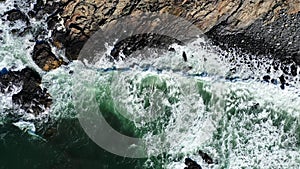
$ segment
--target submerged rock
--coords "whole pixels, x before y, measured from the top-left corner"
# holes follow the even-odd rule
[[[188,166],[183,169],[202,169],[200,165],[198,164],[196,164],[198,163],[189,158],[186,158],[185,161],[185,165],[186,165]]]
[[[42,0],[37,0],[35,4],[34,5],[34,9],[29,12],[31,17],[35,17],[37,19],[41,19],[46,17],[44,16],[50,15],[49,17],[51,18],[53,15],[59,11],[61,5],[59,1],[47,0],[46,1]]]
[[[8,72],[7,68],[3,68],[0,72],[0,76],[7,74]]]
[[[182,44],[182,42],[180,41],[167,36],[155,34],[153,33],[149,33],[147,34],[141,34],[132,36],[123,40],[122,40],[116,44],[115,45],[110,54],[112,58],[113,57],[117,61],[120,56],[118,55],[122,52],[125,57],[131,56],[130,55],[134,52],[140,50],[146,47],[153,48],[164,49],[168,49],[168,47],[172,44]]]
[[[206,153],[200,150],[198,152],[199,154],[202,158],[207,164],[213,164],[214,162],[212,158]]]
[[[28,24],[29,24],[29,20],[28,18],[24,13],[17,9],[12,9],[12,10],[5,12],[4,15],[7,15],[7,20],[11,21],[22,20],[26,22]]]
[[[14,104],[20,105],[21,109],[23,109],[25,112],[37,115],[41,113],[51,106],[52,101],[49,94],[46,89],[41,88],[40,83],[41,85],[41,78],[39,74],[35,71],[32,69],[28,67],[27,67],[20,71],[8,71],[7,73],[0,75],[0,92],[4,93],[13,92],[15,87],[17,87],[21,89],[19,92],[12,95],[12,99]]]

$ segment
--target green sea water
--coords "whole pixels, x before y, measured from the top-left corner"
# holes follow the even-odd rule
[[[225,55],[213,49],[207,49],[200,45],[203,39],[186,46],[174,46],[176,53],[166,53],[160,57],[141,60],[137,57],[112,66],[131,68],[126,71],[102,71],[113,64],[105,61],[99,65],[107,65],[99,68],[87,67],[76,61],[70,64],[49,72],[44,72],[38,68],[32,60],[30,51],[35,43],[28,41],[34,37],[30,34],[20,37],[11,34],[9,30],[13,27],[25,26],[20,23],[10,25],[6,22],[0,21],[2,31],[0,49],[0,67],[15,67],[15,71],[29,66],[39,72],[43,78],[42,86],[48,89],[53,99],[53,103],[50,109],[39,117],[30,120],[22,114],[17,119],[9,114],[18,114],[22,111],[17,109],[12,103],[10,94],[0,94],[0,169],[7,169],[60,169],[64,168],[71,169],[141,169],[145,168],[156,169],[184,169],[184,158],[189,157],[196,161],[204,168],[300,168],[300,134],[299,115],[300,111],[299,84],[297,80],[291,78],[292,85],[283,90],[277,85],[264,82],[260,79],[266,73],[271,61],[246,55],[241,56],[233,53]],[[83,91],[92,92],[97,105],[95,109],[91,111],[103,114],[110,126],[122,134],[142,139],[149,157],[140,159],[135,159],[118,156],[107,151],[90,139],[78,119],[79,110],[77,102],[83,102],[91,96]],[[36,134],[45,139],[33,136],[12,124],[21,120],[34,123],[37,129]],[[213,165],[206,164],[197,153],[198,149],[206,152],[218,163]],[[181,55],[184,50],[189,57],[188,62],[183,62]],[[282,74],[281,70],[276,71],[272,69],[270,75],[275,77]],[[35,28],[43,27],[42,22],[32,22]],[[13,7],[12,2],[6,2],[1,8]],[[74,92],[81,93],[83,97],[79,99],[74,97]],[[144,69],[144,65],[153,65],[154,69]],[[49,135],[44,133],[49,127],[53,128]],[[141,63],[136,67],[130,67],[133,63]],[[236,72],[230,72],[232,67],[236,67]],[[159,155],[150,156],[154,152],[159,152]],[[186,70],[188,66],[192,66],[193,70]],[[84,107],[93,107],[87,103]],[[24,10],[30,7],[23,5]],[[58,51],[57,55],[65,55]],[[73,74],[68,73],[72,70]]]
[[[104,150],[90,139],[83,130],[78,120],[76,110],[71,93],[74,79],[65,69],[61,69],[44,76],[44,84],[55,99],[54,104],[50,111],[54,113],[52,117],[56,122],[56,131],[52,137],[46,138],[46,142],[21,131],[8,120],[1,127],[1,168],[86,168],[90,169],[99,168],[158,168],[182,168],[184,157],[188,156],[199,161],[202,166],[206,165],[195,151],[200,149],[210,153],[219,162],[212,168],[237,168],[244,167],[259,168],[266,165],[270,168],[275,168],[279,166],[295,168],[299,167],[299,145],[300,129],[298,119],[299,107],[297,107],[299,100],[297,95],[291,96],[292,91],[283,91],[277,86],[265,83],[249,81],[234,82],[225,80],[217,81],[204,77],[187,77],[168,72],[160,73],[139,71],[131,72],[94,72],[95,80],[90,84],[86,84],[86,80],[75,78],[76,82],[92,89],[96,94],[96,98],[100,111],[111,126],[121,133],[129,136],[142,138],[150,150],[159,150],[162,154],[144,159],[131,159],[118,156]],[[159,115],[156,120],[146,123],[140,120],[144,113],[151,113],[150,108],[157,108]],[[157,134],[165,139],[158,141],[154,139]],[[71,64],[71,68],[79,68]],[[129,120],[132,116],[137,118]]]

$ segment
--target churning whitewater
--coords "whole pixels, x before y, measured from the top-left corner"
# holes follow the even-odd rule
[[[300,168],[300,126],[299,122],[300,106],[300,86],[298,77],[286,75],[289,85],[282,88],[278,79],[284,72],[280,69],[275,69],[270,65],[277,61],[268,57],[261,57],[225,52],[212,45],[201,37],[185,46],[172,45],[173,51],[166,51],[162,54],[156,54],[155,49],[151,49],[152,56],[132,55],[128,58],[118,61],[112,61],[104,57],[97,63],[97,67],[76,61],[49,72],[44,72],[37,67],[31,59],[29,50],[34,43],[29,41],[33,35],[29,34],[23,37],[19,37],[11,33],[12,26],[0,20],[1,29],[0,56],[0,68],[6,67],[15,70],[19,70],[27,66],[32,67],[40,73],[43,79],[42,86],[47,88],[53,99],[53,103],[50,109],[38,117],[33,117],[17,108],[12,103],[11,98],[12,94],[19,91],[17,86],[12,93],[0,94],[0,126],[7,125],[6,116],[11,113],[20,113],[20,121],[29,126],[34,133],[33,120],[41,126],[48,117],[56,121],[63,119],[74,119],[78,117],[77,106],[93,111],[99,110],[110,123],[114,127],[122,132],[141,139],[145,148],[145,152],[150,158],[139,168],[154,168],[181,169],[185,167],[183,160],[189,156],[204,168]],[[198,154],[199,150],[209,153],[216,163],[210,165],[206,164]],[[92,105],[74,104],[74,103],[95,98],[97,102],[96,109]],[[1,9],[12,8],[12,4],[6,3],[1,5]],[[87,93],[81,93],[79,98],[74,98],[74,92],[78,94],[81,90]],[[33,20],[34,25],[37,29],[43,25]],[[272,82],[264,79],[265,74],[269,76]],[[23,23],[16,22],[16,26],[21,27]],[[119,124],[114,126],[114,120]],[[108,51],[113,48],[109,45]],[[24,10],[29,7],[24,6]]]
[[[213,168],[241,168],[245,167],[258,168],[264,167],[271,168],[275,166],[285,168],[298,168],[299,164],[299,127],[298,121],[300,109],[298,105],[300,104],[298,83],[290,77],[294,83],[283,90],[279,84],[263,81],[263,75],[268,74],[273,78],[283,73],[272,69],[270,73],[266,73],[272,60],[257,58],[253,56],[238,56],[234,53],[222,53],[214,47],[210,47],[201,37],[198,40],[186,46],[172,45],[176,52],[166,52],[160,56],[155,55],[148,59],[138,59],[145,56],[133,56],[127,60],[111,62],[103,60],[99,65],[107,65],[111,67],[94,68],[90,65],[86,67],[79,63],[72,64],[78,76],[74,75],[77,83],[83,82],[78,87],[93,89],[96,95],[100,110],[108,111],[120,121],[124,127],[138,134],[142,133],[142,138],[147,148],[147,155],[160,153],[165,155],[156,159],[150,158],[145,165],[150,168],[184,168],[183,159],[187,156],[197,160],[201,166]],[[197,153],[199,149],[210,153],[218,163],[208,166]],[[80,100],[89,100],[90,95],[82,94]],[[134,124],[134,130],[125,119],[130,119]],[[184,51],[187,56],[187,62],[181,57]]]

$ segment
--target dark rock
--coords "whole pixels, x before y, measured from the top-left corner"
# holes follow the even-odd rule
[[[83,39],[85,40],[77,40],[71,41],[65,44],[66,49],[65,54],[66,52],[66,57],[71,60],[75,60],[77,59],[80,52],[84,45],[87,40],[87,38]]]
[[[12,9],[12,10],[5,12],[4,15],[7,15],[7,20],[11,21],[22,20],[29,24],[29,20],[25,14],[19,10],[17,9]]]
[[[253,21],[253,23],[245,27],[241,28],[237,30],[231,30],[227,28],[232,23],[228,21],[224,21],[217,25],[216,25],[206,33],[213,40],[216,45],[221,46],[225,50],[232,48],[238,49],[244,52],[255,55],[272,55],[275,59],[279,59],[280,62],[292,62],[296,64],[300,65],[300,54],[299,50],[300,42],[300,31],[298,31],[300,24],[300,13],[294,13],[290,14],[285,10],[283,8],[284,4],[277,4],[280,6],[275,6],[275,8],[279,8],[279,14],[275,14],[273,9]]]
[[[45,18],[45,16],[50,15],[47,20],[48,20],[55,16],[52,14],[57,14],[60,8],[61,10],[63,7],[60,2],[58,2],[50,0],[42,1],[44,0],[37,0],[36,4],[35,4],[33,9],[34,10],[30,11],[30,17],[34,17],[39,20],[40,19]]]
[[[173,52],[177,51],[172,47],[171,48],[170,47],[168,51]]]
[[[60,49],[61,49],[65,46],[62,44],[66,44],[67,38],[66,40],[67,36],[67,33],[63,31],[53,30],[52,37],[52,42],[54,46]]]
[[[45,109],[50,107],[52,101],[49,94],[46,89],[42,89],[40,86],[41,80],[42,80],[40,76],[37,72],[30,68],[27,67],[20,71],[8,71],[7,73],[0,76],[0,92],[4,93],[5,92],[10,92],[12,91],[14,86],[21,87],[21,92],[17,93],[12,96],[13,103],[20,105],[21,109],[25,110],[27,113],[31,113],[35,115],[42,113]]]
[[[0,78],[3,74],[4,75],[8,73],[8,70],[5,68],[3,68],[0,72]]]
[[[64,27],[67,29],[66,40],[61,44],[68,45],[66,52],[69,58],[76,59],[80,50],[78,47],[82,47],[87,38],[89,37],[102,26],[123,16],[130,15],[134,15],[139,12],[152,11],[171,14],[186,18],[196,25],[218,45],[222,46],[226,49],[231,48],[239,48],[247,52],[255,54],[271,54],[278,58],[284,59],[289,58],[298,64],[300,64],[299,40],[300,36],[300,32],[297,28],[299,27],[299,19],[300,3],[296,0],[284,1],[286,0],[272,1],[253,1],[249,0],[241,1],[232,1],[228,0],[220,1],[206,1],[202,0],[196,1],[172,1],[168,0],[161,2],[157,2],[157,0],[142,1],[138,0],[110,1],[106,0],[100,1],[86,0],[88,1],[68,1],[62,0],[63,10],[60,16],[64,19]]]
[[[20,29],[18,33],[20,33],[17,35],[22,37],[31,32],[32,27],[30,26],[25,28],[21,30]]]
[[[185,52],[183,52],[182,56],[185,62],[187,62],[187,56]]]
[[[212,158],[206,153],[202,152],[204,151],[199,150],[198,152],[199,154],[202,158],[207,164],[213,164],[214,163]]]
[[[269,75],[265,75],[264,77],[263,75],[263,80],[267,82],[269,82],[271,78]]]
[[[285,79],[284,75],[282,75],[279,77],[281,84],[285,84],[286,80],[285,82]]]
[[[35,12],[34,11],[30,11],[27,13],[30,18],[34,18],[35,14]]]
[[[190,158],[186,158],[185,161],[185,165],[186,165],[188,166],[183,169],[202,169],[201,166],[191,159]]]
[[[284,75],[281,75],[279,78],[281,85],[280,84],[281,89],[285,89],[285,86],[288,86],[288,83],[287,83]]]
[[[141,50],[147,47],[150,48],[155,48],[168,50],[168,47],[172,44],[176,43],[179,44],[184,44],[178,40],[164,35],[160,35],[152,33],[147,33],[149,34],[140,34],[129,37],[115,44],[114,48],[111,52],[111,56],[116,60],[118,60],[120,52],[122,52],[127,58],[131,54],[136,51]]]
[[[293,76],[297,76],[298,72],[297,67],[295,64],[293,64],[290,66],[291,72],[292,77]]]
[[[34,6],[33,10],[37,13],[38,11],[42,10],[42,9],[44,5],[44,1],[42,0],[37,0],[35,5]]]
[[[48,30],[52,30],[56,27],[55,26],[59,21],[58,17],[56,15],[55,17],[51,17],[47,22]]]
[[[271,83],[272,83],[276,85],[278,84],[277,80],[275,79],[271,79]]]
[[[16,34],[20,32],[20,29],[11,29],[11,33],[15,35],[18,35]]]
[[[47,139],[52,138],[54,135],[55,137],[55,135],[57,132],[57,128],[53,127],[50,127],[47,129],[46,130],[43,134],[43,137]]]
[[[45,71],[49,71],[57,68],[63,64],[64,64],[63,60],[61,59],[59,59],[52,53],[50,45],[46,42],[44,41],[40,41],[42,42],[37,42],[34,47],[34,52],[33,50],[32,58],[37,65],[42,69]]]

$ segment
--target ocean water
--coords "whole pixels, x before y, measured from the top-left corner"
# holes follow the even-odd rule
[[[281,90],[278,78],[278,84],[270,83],[263,81],[263,76],[268,75],[275,79],[285,73],[280,69],[271,66],[275,60],[267,56],[263,57],[240,54],[233,51],[229,53],[211,45],[204,39],[200,38],[184,46],[172,45],[176,52],[166,52],[161,55],[156,55],[154,49],[152,56],[144,57],[134,54],[128,59],[112,62],[102,58],[97,65],[85,65],[77,60],[67,65],[46,73],[39,69],[32,60],[30,52],[34,44],[32,41],[35,31],[20,38],[9,31],[14,27],[25,27],[23,22],[10,23],[0,20],[1,37],[0,48],[0,68],[5,67],[18,71],[28,65],[39,72],[43,79],[41,86],[47,88],[53,99],[53,104],[51,108],[37,117],[32,116],[25,113],[12,103],[11,97],[12,93],[0,94],[0,168],[7,169],[16,168],[35,168],[58,169],[63,168],[78,169],[82,168],[89,169],[99,168],[115,169],[120,168],[181,169],[185,168],[184,159],[189,156],[204,168],[229,168],[233,169],[248,168],[300,168],[300,126],[299,122],[300,104],[300,89],[298,77],[286,76],[290,85]],[[117,156],[103,149],[90,139],[82,128],[78,119],[80,108],[90,107],[89,111],[99,111],[113,128],[123,134],[141,139],[145,145],[148,158],[134,159]],[[54,127],[54,136],[47,138],[41,138],[21,130],[13,124],[20,121],[28,122],[36,126],[35,134],[40,135],[51,123]],[[206,164],[197,153],[199,149],[207,153],[218,163],[210,165]],[[89,104],[82,105],[77,103],[91,98],[92,95],[97,102],[96,110]],[[14,1],[8,1],[0,3],[1,13],[13,7]],[[21,1],[16,1],[22,11],[27,11],[32,7]],[[32,26],[37,29],[43,26],[43,20],[39,21],[31,19]],[[11,113],[20,114],[20,119],[9,118]],[[182,56],[183,51],[187,53],[188,61],[184,62]],[[59,56],[65,53],[53,51]],[[79,100],[73,94],[81,94]],[[21,89],[16,87],[14,93]]]

